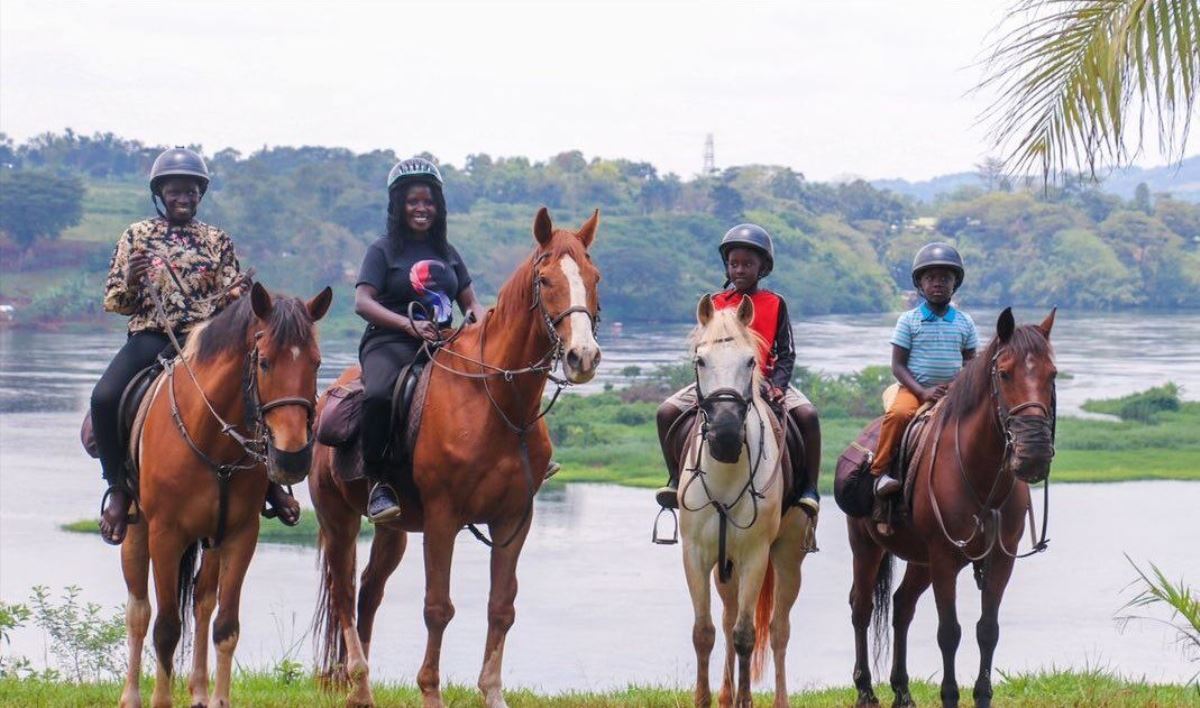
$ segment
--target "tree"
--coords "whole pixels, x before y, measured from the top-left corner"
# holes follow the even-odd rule
[[[81,222],[84,187],[79,178],[74,176],[64,177],[41,171],[29,170],[12,170],[0,168],[0,228],[22,249],[28,249],[37,238],[56,239],[63,230]]]
[[[743,220],[744,200],[741,194],[734,187],[724,184],[716,184],[709,193],[712,201],[712,212],[718,219],[731,224]]]
[[[1141,149],[1144,124],[1157,125],[1159,148],[1177,162],[1184,156],[1195,99],[1200,90],[1200,0],[1020,0],[1007,17],[1018,26],[999,37],[979,88],[997,88],[999,96],[982,117],[992,124],[991,138],[1006,153],[1005,164],[1010,173],[1020,174],[1038,166],[1046,182],[1068,171],[1085,171],[1094,176],[1100,167],[1123,165]]]
[[[1149,215],[1153,215],[1153,209],[1149,187],[1145,182],[1141,182],[1136,186],[1134,198],[1134,204],[1135,208],[1145,214]]]

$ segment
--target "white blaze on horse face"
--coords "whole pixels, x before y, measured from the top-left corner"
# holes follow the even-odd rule
[[[570,331],[570,337],[566,344],[568,350],[574,349],[582,355],[586,352],[591,353],[598,350],[599,346],[594,337],[588,316],[582,312],[572,312],[568,317],[571,326]],[[578,265],[571,256],[565,256],[560,259],[559,264],[568,284],[570,296],[570,307],[587,308],[587,292]],[[589,361],[595,357],[588,357]]]
[[[294,361],[299,359],[301,351],[298,346],[291,346],[290,351]]]

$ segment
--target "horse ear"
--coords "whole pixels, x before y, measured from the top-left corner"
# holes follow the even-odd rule
[[[1039,328],[1043,333],[1048,340],[1054,323],[1057,307],[1054,307],[1046,318],[1039,326]]]
[[[706,294],[700,299],[697,308],[697,320],[701,327],[707,326],[714,314],[714,306],[710,295]]]
[[[540,208],[535,217],[533,229],[534,236],[539,244],[545,246],[550,242],[553,231],[552,223],[547,208],[544,206]]]
[[[754,318],[754,305],[752,299],[743,294],[742,300],[737,309],[737,316],[740,322],[745,326],[749,327]]]
[[[1007,343],[1012,336],[1015,329],[1015,321],[1010,307],[1004,309],[997,320],[996,331],[998,337],[1002,343]]]
[[[581,241],[585,249],[589,249],[594,240],[599,218],[599,209],[595,209],[591,217],[584,223],[576,234],[577,238]]]
[[[331,304],[333,293],[331,287],[327,286],[316,296],[306,303],[306,307],[313,322],[319,321],[327,312]]]
[[[258,318],[264,320],[268,318],[273,308],[273,303],[270,295],[266,289],[259,282],[255,282],[252,287],[251,294],[252,309]]]

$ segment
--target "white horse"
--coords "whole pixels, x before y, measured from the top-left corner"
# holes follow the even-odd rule
[[[716,635],[711,615],[711,574],[724,606],[723,626],[727,649],[720,705],[751,706],[751,677],[760,675],[765,655],[768,626],[775,667],[775,706],[788,706],[785,672],[785,653],[790,631],[789,614],[800,590],[802,562],[810,545],[815,523],[798,506],[782,510],[784,491],[781,444],[771,410],[760,395],[759,340],[749,327],[755,310],[748,297],[735,309],[716,310],[707,294],[697,305],[698,326],[691,339],[700,412],[684,446],[679,493],[683,560],[695,614],[693,640],[697,658],[696,706],[711,705],[708,666]],[[735,652],[738,665],[737,693],[734,697],[733,673]]]

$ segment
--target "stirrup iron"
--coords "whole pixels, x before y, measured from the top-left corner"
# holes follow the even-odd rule
[[[655,519],[652,531],[652,543],[660,545],[673,545],[678,543],[679,522],[675,510],[669,508],[661,507]],[[664,514],[668,514],[672,520],[672,533],[669,538],[660,535],[659,530],[659,524]]]

